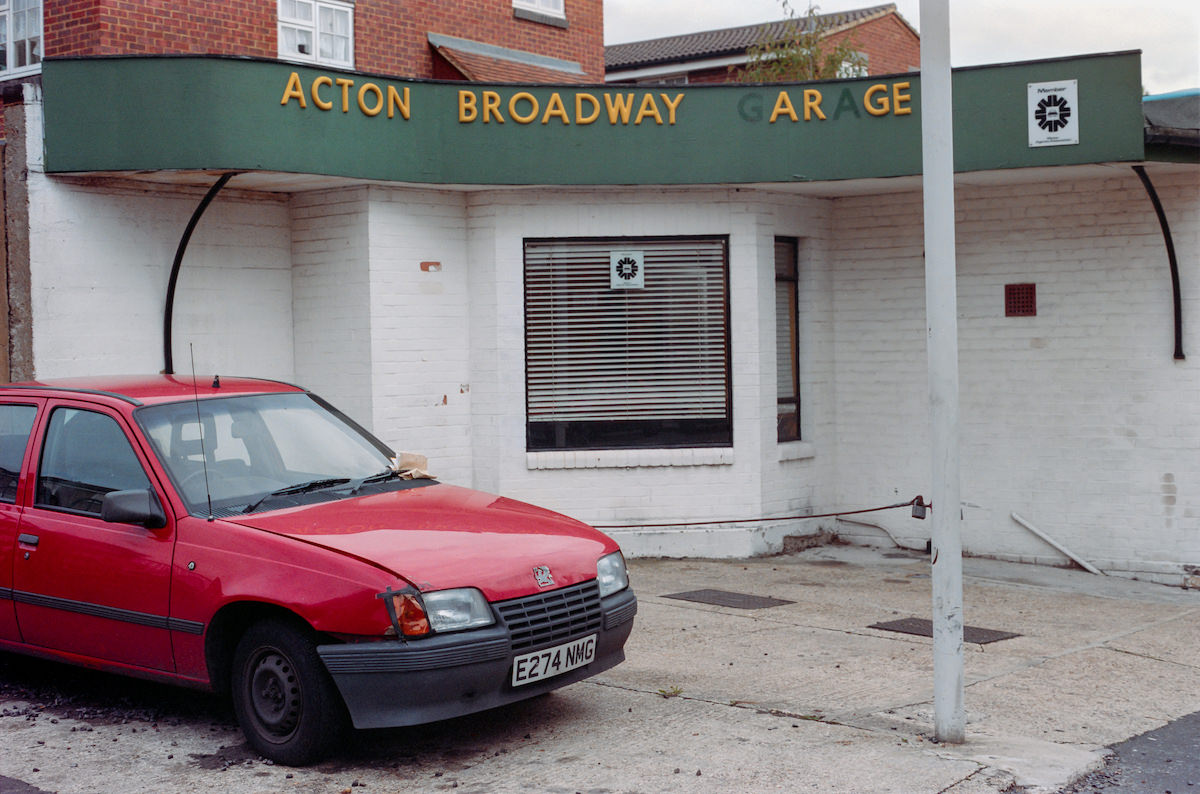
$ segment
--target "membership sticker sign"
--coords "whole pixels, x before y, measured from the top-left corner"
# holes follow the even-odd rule
[[[610,288],[615,289],[643,289],[645,284],[644,280],[645,274],[644,251],[636,250],[610,251]]]
[[[1079,143],[1079,120],[1077,80],[1066,80],[1052,83],[1028,83],[1028,115],[1029,147],[1070,145]]]

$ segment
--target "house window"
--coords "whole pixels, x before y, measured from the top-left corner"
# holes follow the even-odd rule
[[[779,442],[800,440],[800,402],[798,356],[798,242],[796,238],[777,237],[775,243],[776,354],[777,362],[777,438]]]
[[[841,78],[857,78],[869,76],[869,57],[868,53],[862,52],[855,52],[851,58],[842,62],[839,66],[836,77]]]
[[[531,450],[732,446],[730,350],[728,324],[728,240],[724,237],[694,238],[642,238],[527,240],[525,246],[527,448]]]
[[[39,71],[42,58],[42,0],[0,0],[0,75],[6,78]]]
[[[513,0],[513,5],[514,9],[522,9],[560,18],[565,16],[564,4],[565,0]]]
[[[278,0],[278,45],[280,58],[334,66],[353,67],[353,8],[352,4],[331,0]]]
[[[684,73],[680,74],[641,79],[637,81],[637,85],[661,85],[665,86],[684,85],[688,85],[688,75]]]

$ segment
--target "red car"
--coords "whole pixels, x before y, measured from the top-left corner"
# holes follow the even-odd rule
[[[620,663],[637,607],[616,542],[582,523],[530,505],[401,472],[390,449],[317,396],[293,386],[260,379],[152,377],[75,379],[0,386],[0,649],[231,694],[238,720],[254,750],[271,760],[292,765],[312,762],[327,753],[346,729],[411,725],[463,715],[545,693]]]

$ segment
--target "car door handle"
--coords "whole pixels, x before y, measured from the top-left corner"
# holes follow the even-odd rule
[[[36,535],[23,533],[18,536],[18,542],[21,544],[33,546],[37,546],[39,542],[39,537]]]

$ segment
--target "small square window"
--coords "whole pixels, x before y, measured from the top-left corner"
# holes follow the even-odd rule
[[[1005,284],[1005,317],[1037,316],[1036,295],[1036,283],[1023,283],[1021,284]]]
[[[353,68],[353,5],[335,0],[278,0],[278,49],[280,58],[297,61]]]

